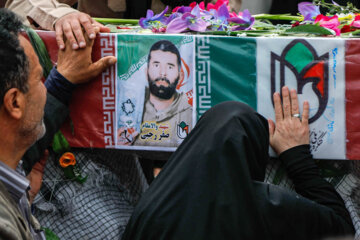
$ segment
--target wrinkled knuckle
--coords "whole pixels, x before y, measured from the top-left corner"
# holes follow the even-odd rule
[[[70,22],[76,21],[77,17],[76,19],[76,16],[72,15],[71,14],[67,20]]]
[[[79,22],[74,22],[76,23],[72,24],[72,29],[73,31],[77,31],[81,30],[81,28],[79,24],[77,23]]]
[[[78,16],[79,19],[87,19],[91,18],[90,15],[86,14],[87,13],[80,12]]]
[[[85,25],[90,24],[91,24],[90,20],[86,17],[83,17],[80,19],[80,23],[84,25],[87,24]]]
[[[70,35],[71,34],[72,36],[72,32],[70,27],[69,26],[65,26],[64,28],[63,26],[63,30],[66,35]]]

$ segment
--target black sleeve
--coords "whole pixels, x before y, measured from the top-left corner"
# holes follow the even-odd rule
[[[346,222],[349,226],[353,226],[351,218],[346,208],[343,200],[330,183],[325,180],[320,176],[319,169],[313,159],[309,149],[309,145],[300,145],[283,152],[279,157],[281,161],[285,164],[288,174],[288,175],[293,182],[297,193],[307,198],[331,209]]]

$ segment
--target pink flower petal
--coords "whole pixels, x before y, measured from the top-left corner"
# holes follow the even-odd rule
[[[180,33],[188,29],[188,24],[186,19],[181,19],[183,18],[179,17],[177,18],[176,18],[169,23],[166,30],[166,33]]]
[[[199,5],[200,9],[205,10],[205,4],[203,0]]]
[[[356,21],[354,20],[351,24],[351,26],[356,28],[360,28],[360,21]]]
[[[197,19],[195,23],[189,25],[189,29],[193,31],[202,32],[206,31],[207,25],[207,24],[204,20],[200,19]]]

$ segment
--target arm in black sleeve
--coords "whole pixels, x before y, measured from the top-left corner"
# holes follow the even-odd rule
[[[23,165],[24,169],[27,173],[30,172],[34,164],[39,160],[42,155],[44,151],[51,143],[53,139],[54,135],[60,128],[63,123],[69,115],[68,103],[71,97],[72,91],[75,87],[75,85],[71,83],[65,78],[53,67],[45,83],[45,85],[48,91],[46,103],[44,113],[44,121],[46,128],[46,132],[44,136],[39,140],[30,148],[28,150],[23,157]]]
[[[300,145],[283,152],[279,157],[281,161],[285,164],[289,177],[294,183],[296,192],[307,198],[331,209],[347,223],[351,226],[353,226],[349,213],[346,208],[343,200],[330,183],[325,180],[320,176],[319,169],[315,163],[310,152],[309,145]]]

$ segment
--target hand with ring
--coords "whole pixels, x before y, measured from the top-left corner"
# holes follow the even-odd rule
[[[270,145],[278,155],[287,150],[293,147],[305,144],[309,144],[309,126],[308,122],[309,116],[309,104],[306,100],[303,104],[303,112],[302,117],[300,117],[298,100],[296,90],[292,89],[290,92],[287,86],[282,88],[282,92],[283,102],[281,103],[280,93],[274,93],[273,98],[274,102],[275,114],[275,119],[276,125],[272,120],[268,119],[269,125]]]
[[[300,118],[300,114],[298,113],[294,114],[293,113],[292,117],[297,118],[301,119]]]

